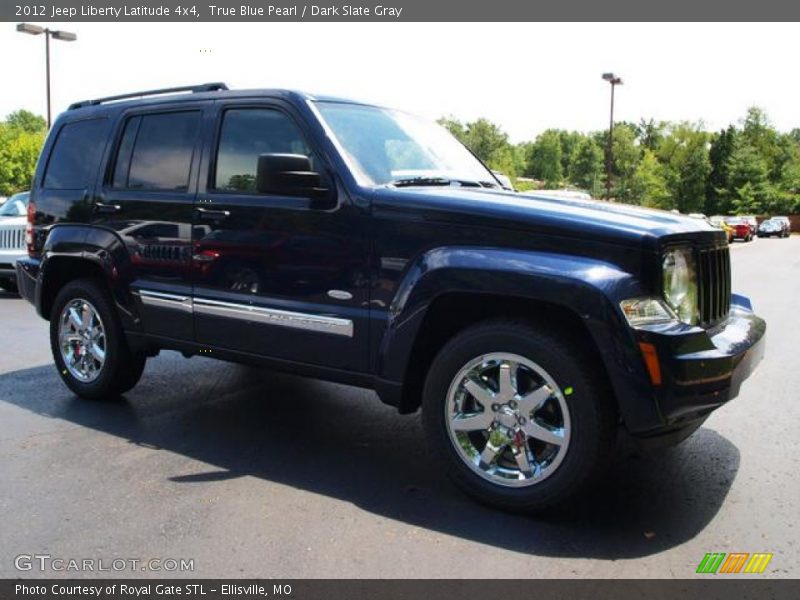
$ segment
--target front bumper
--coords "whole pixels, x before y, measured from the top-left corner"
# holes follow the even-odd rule
[[[15,264],[18,259],[27,256],[24,252],[17,249],[12,250],[0,250],[0,277],[7,278],[15,278],[16,276]]]
[[[728,318],[713,329],[707,330],[682,324],[655,326],[635,330],[638,341],[651,344],[656,348],[662,375],[662,384],[654,387],[655,399],[660,417],[660,425],[646,431],[636,432],[637,436],[646,437],[678,434],[683,430],[692,430],[713,411],[738,395],[742,384],[751,374],[764,356],[766,324],[764,320],[755,315],[748,300],[741,296],[734,295]]]

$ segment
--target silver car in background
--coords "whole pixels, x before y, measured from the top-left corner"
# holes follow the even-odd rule
[[[8,198],[0,207],[0,287],[11,292],[16,292],[16,280],[15,263],[17,259],[27,256],[25,237],[29,192],[22,192]]]

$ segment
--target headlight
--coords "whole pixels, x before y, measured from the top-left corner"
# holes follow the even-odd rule
[[[663,273],[663,288],[664,298],[669,306],[674,310],[680,320],[688,324],[696,324],[698,319],[697,300],[697,279],[693,251],[688,248],[678,248],[667,251],[664,256],[662,265]]]
[[[663,301],[656,298],[645,297],[624,300],[620,303],[620,307],[629,324],[633,327],[662,323],[673,322],[677,321],[677,317],[670,307]]]

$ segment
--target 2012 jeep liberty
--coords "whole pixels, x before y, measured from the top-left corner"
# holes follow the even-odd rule
[[[421,410],[434,457],[461,488],[481,501],[510,510],[532,511],[550,508],[584,491],[609,461],[621,430],[641,440],[679,442],[734,396],[763,355],[765,322],[754,314],[748,300],[731,292],[729,251],[725,233],[691,217],[605,202],[520,195],[504,186],[491,171],[441,127],[401,111],[288,91],[230,91],[221,83],[78,102],[58,118],[46,142],[33,181],[27,237],[29,256],[16,264],[20,291],[50,323],[51,348],[59,374],[74,394],[91,399],[113,398],[135,386],[148,359],[164,348],[257,365],[368,388],[403,414]]]

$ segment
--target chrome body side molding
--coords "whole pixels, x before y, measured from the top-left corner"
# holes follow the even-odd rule
[[[150,290],[140,289],[138,293],[144,305],[177,310],[184,312],[192,313],[192,307],[193,303],[192,298],[188,296],[172,294]]]
[[[195,314],[203,314],[258,322],[272,325],[349,337],[353,337],[353,322],[349,319],[277,309],[219,301],[203,298],[195,298],[193,304]]]

